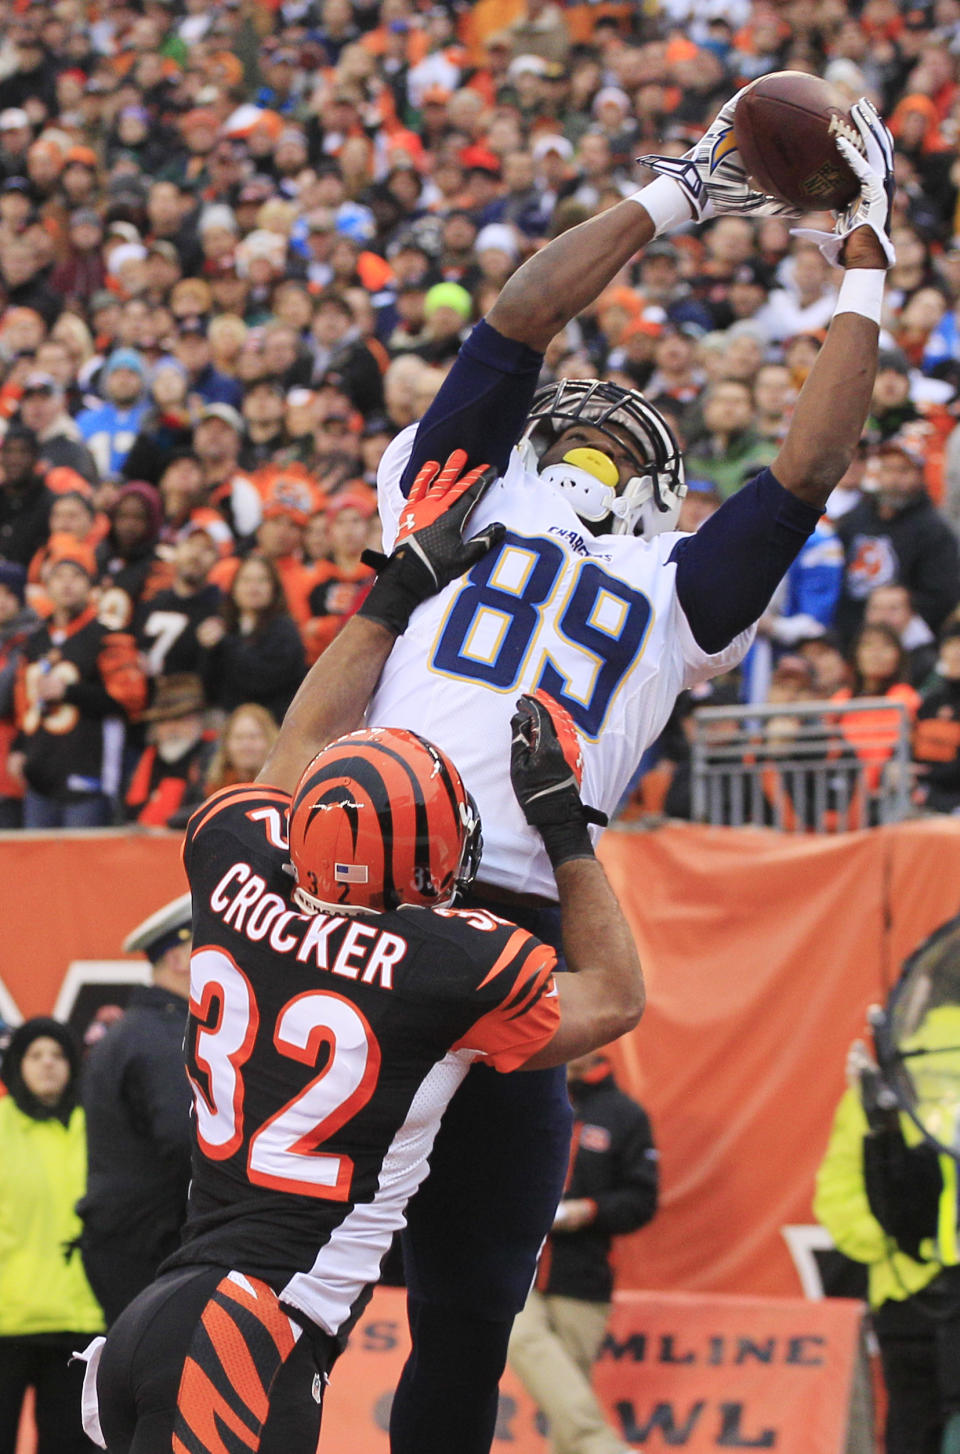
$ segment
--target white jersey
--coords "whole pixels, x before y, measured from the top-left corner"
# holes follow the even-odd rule
[[[367,712],[368,724],[411,729],[434,742],[451,756],[479,807],[483,828],[483,857],[478,881],[555,900],[555,878],[538,834],[527,825],[513,793],[509,774],[510,724],[519,694],[542,688],[569,708],[583,741],[583,800],[609,814],[614,811],[644,752],[664,728],[679,692],[733,667],[742,659],[753,637],[753,627],[712,656],[698,646],[675,593],[676,566],[667,559],[681,535],[670,532],[648,541],[632,536],[590,535],[562,496],[525,467],[513,449],[506,472],[484,495],[469,522],[468,535],[500,520],[509,531],[502,546],[414,612],[409,627],[393,648]],[[416,425],[402,431],[386,450],[377,474],[385,551],[392,549],[404,500],[399,483],[414,443]]]

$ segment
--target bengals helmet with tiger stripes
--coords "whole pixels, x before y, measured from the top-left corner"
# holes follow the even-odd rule
[[[292,898],[306,913],[384,911],[406,904],[439,908],[448,906],[474,880],[482,848],[480,821],[476,806],[453,763],[435,745],[406,729],[377,728],[357,731],[337,739],[317,755],[303,773],[292,798],[289,826],[289,846],[297,883]]]

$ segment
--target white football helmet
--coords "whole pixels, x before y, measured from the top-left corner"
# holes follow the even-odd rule
[[[544,468],[542,475],[563,492],[580,518],[594,525],[611,516],[609,534],[636,534],[648,538],[674,529],[686,487],[679,445],[664,417],[638,393],[606,381],[564,380],[537,390],[518,448],[526,468],[540,472],[539,459],[564,431],[578,424],[588,424],[622,445],[624,435],[635,443],[638,471],[618,493],[615,479],[604,480],[602,465],[598,474],[574,458]],[[612,424],[620,431],[620,439],[609,431]],[[592,451],[570,450],[574,457]]]

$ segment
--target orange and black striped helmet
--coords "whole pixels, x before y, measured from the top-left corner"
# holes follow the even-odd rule
[[[314,913],[330,909],[384,911],[402,904],[444,908],[474,880],[482,845],[478,810],[453,763],[433,744],[406,729],[377,728],[358,731],[337,739],[314,758],[300,778],[290,810],[290,853],[298,884],[293,898],[304,911]]]

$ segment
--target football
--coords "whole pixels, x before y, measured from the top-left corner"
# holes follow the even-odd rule
[[[807,211],[840,210],[857,196],[859,182],[834,143],[842,135],[863,152],[861,137],[833,88],[819,78],[802,72],[784,71],[763,76],[739,92],[734,118],[734,137],[747,173],[762,190]]]

